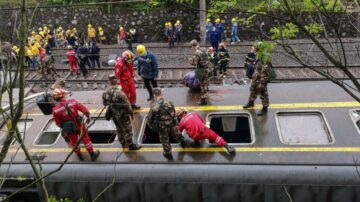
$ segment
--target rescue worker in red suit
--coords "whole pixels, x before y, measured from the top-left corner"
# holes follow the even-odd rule
[[[197,143],[202,140],[207,139],[216,144],[225,147],[225,148],[229,154],[233,154],[235,153],[235,149],[227,143],[224,139],[209,128],[205,126],[204,122],[200,115],[194,112],[189,113],[184,109],[181,108],[176,111],[176,114],[179,120],[179,126],[178,124],[179,131],[183,131],[185,129],[190,138],[191,138]]]
[[[121,85],[123,91],[127,97],[134,110],[136,109],[140,109],[140,107],[135,104],[136,102],[136,90],[133,78],[134,71],[133,62],[134,58],[134,54],[129,50],[127,50],[122,53],[122,56],[117,59],[115,66],[115,75],[117,76],[118,80],[118,84]]]
[[[72,76],[73,72],[76,72],[77,75],[79,75],[78,63],[75,55],[75,51],[72,46],[68,46],[68,51],[66,52],[66,56],[69,62],[70,70]]]
[[[64,131],[69,140],[72,147],[75,147],[78,140],[78,137],[83,135],[82,141],[86,148],[86,149],[90,155],[92,161],[96,161],[100,154],[99,150],[95,151],[94,150],[92,143],[87,132],[86,125],[82,121],[78,121],[79,111],[83,113],[87,118],[86,122],[89,123],[90,121],[90,114],[87,108],[73,99],[65,100],[65,91],[61,89],[56,89],[52,92],[52,96],[57,103],[55,107],[53,107],[52,112],[53,117],[56,124],[58,126]],[[84,160],[79,147],[77,147],[75,152],[78,156],[80,160]],[[69,127],[69,125],[73,126],[75,127]]]

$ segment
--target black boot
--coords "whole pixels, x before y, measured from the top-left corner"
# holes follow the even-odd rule
[[[224,147],[227,151],[229,154],[235,154],[235,148],[227,144],[225,144]]]
[[[245,109],[249,108],[254,107],[254,102],[248,102],[247,104],[242,107]]]
[[[170,152],[163,152],[163,156],[168,159],[171,160],[173,159],[172,153]]]
[[[129,150],[138,150],[142,148],[142,147],[133,143],[129,145]]]
[[[132,106],[133,111],[134,110],[136,110],[141,108],[141,107],[134,104]]]
[[[96,161],[100,154],[100,151],[96,150],[95,152],[91,152],[90,155],[92,161]]]
[[[259,116],[261,116],[265,115],[268,111],[268,107],[264,107],[256,114]]]
[[[180,146],[184,148],[185,147],[187,146],[187,142],[185,140],[181,140],[180,142]]]
[[[84,159],[81,153],[77,154],[77,155],[80,161],[83,161]]]
[[[150,101],[154,98],[151,94],[150,97],[146,100],[149,101]]]
[[[198,105],[207,105],[207,102],[205,98],[201,98],[199,102],[198,101]]]

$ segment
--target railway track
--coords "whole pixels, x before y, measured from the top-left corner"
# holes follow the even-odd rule
[[[102,90],[106,88],[108,75],[113,74],[113,68],[104,68],[100,69],[94,69],[90,70],[88,75],[85,77],[81,75],[72,75],[68,69],[58,69],[57,71],[59,76],[67,81],[67,88],[74,91],[81,90]],[[284,82],[318,80],[325,80],[325,78],[313,71],[307,68],[296,66],[298,67],[289,67],[282,66],[274,68],[274,69],[277,74],[277,78],[274,82]],[[158,77],[158,83],[163,87],[179,87],[184,86],[183,82],[183,78],[185,74],[196,69],[193,67],[178,67],[174,68],[161,68]],[[246,70],[242,67],[231,67],[227,73],[227,78],[224,79],[216,78],[211,79],[211,85],[223,85],[244,84],[248,83],[246,76]],[[44,77],[35,71],[27,71],[25,75],[26,83],[33,88],[42,90],[50,87],[56,79],[49,76]],[[325,69],[338,79],[347,79],[342,72],[334,67],[329,67]],[[356,78],[360,78],[360,70],[359,66],[353,66],[349,69],[355,76]],[[143,83],[141,78],[136,75],[135,79],[137,88],[143,88]]]

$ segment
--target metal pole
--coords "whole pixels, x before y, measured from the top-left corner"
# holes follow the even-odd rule
[[[199,0],[200,14],[199,12],[200,18],[200,41],[203,43],[205,43],[206,37],[206,27],[205,29],[206,25],[206,0]]]

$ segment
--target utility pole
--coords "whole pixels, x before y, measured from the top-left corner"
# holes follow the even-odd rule
[[[206,39],[206,27],[205,29],[206,25],[206,0],[199,0],[200,14],[199,12],[200,20],[199,18],[200,22],[200,41],[203,43],[205,43]]]

